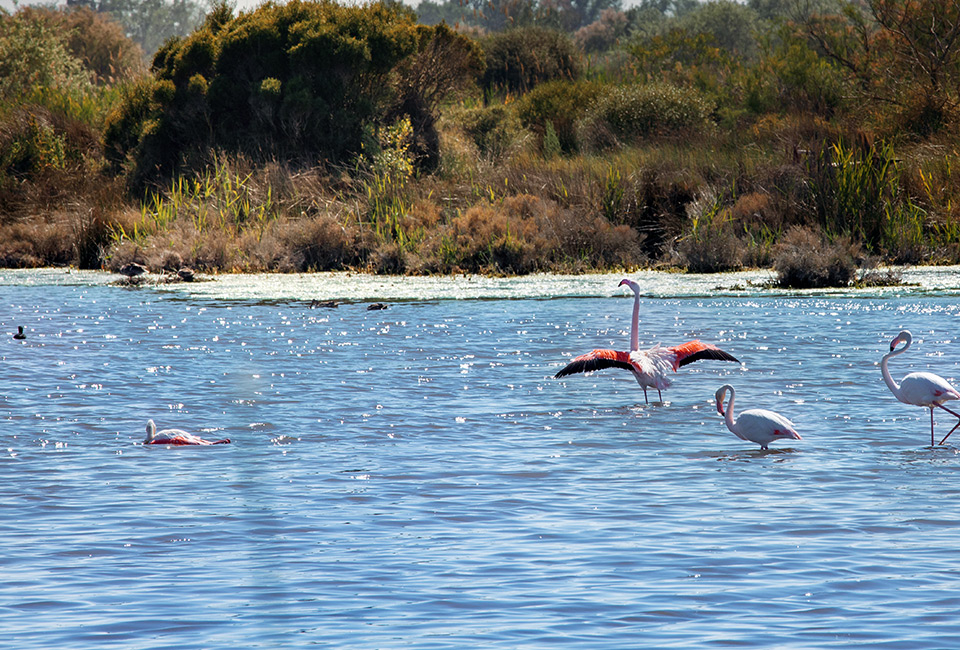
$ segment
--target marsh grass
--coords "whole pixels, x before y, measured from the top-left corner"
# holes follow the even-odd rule
[[[45,222],[0,226],[0,261],[8,265],[71,264],[112,268],[134,260],[159,270],[175,258],[199,271],[299,271],[345,269],[408,274],[474,272],[501,274],[670,266],[701,272],[774,265],[786,285],[815,286],[855,281],[848,270],[857,233],[873,232],[902,261],[956,259],[960,234],[950,189],[960,181],[951,157],[926,156],[920,165],[908,164],[882,148],[845,158],[845,146],[832,150],[838,166],[798,160],[769,134],[750,141],[713,131],[695,142],[665,136],[601,154],[586,152],[545,157],[520,130],[495,156],[481,154],[474,138],[453,122],[444,122],[440,134],[444,152],[440,173],[421,177],[412,171],[407,128],[400,122],[372,135],[366,158],[348,167],[302,168],[279,162],[255,164],[240,156],[215,155],[207,168],[147,192],[134,205],[124,199],[116,178],[110,183],[85,154],[61,164],[45,165],[18,188],[37,188],[8,196],[51,215]],[[810,209],[822,197],[825,206],[853,206],[861,216],[820,228],[821,213]],[[788,233],[800,224],[815,222],[816,256],[805,255]],[[872,155],[888,166],[867,174],[861,159]],[[894,202],[859,199],[871,187]],[[107,186],[114,200],[98,197],[93,185]],[[53,135],[70,132],[50,118]],[[842,196],[820,197],[831,187],[840,187]],[[18,132],[48,143],[24,125]]]
[[[724,209],[722,198],[709,188],[687,206],[690,223],[687,234],[679,240],[678,251],[688,271],[700,273],[712,273],[736,270],[742,267],[744,254],[742,241],[736,236],[729,209]]]

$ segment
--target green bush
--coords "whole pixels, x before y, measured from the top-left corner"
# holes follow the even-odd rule
[[[821,56],[805,41],[792,35],[786,30],[781,30],[775,45],[767,45],[757,64],[744,74],[744,103],[747,109],[756,114],[768,112],[809,112],[828,117],[840,107],[843,101],[844,89],[840,71],[825,58]]]
[[[732,0],[714,0],[700,4],[676,20],[676,27],[692,34],[707,34],[716,46],[741,58],[754,56],[756,49],[755,33],[763,27],[756,12],[750,7]]]
[[[486,60],[486,68],[481,82],[486,91],[521,93],[527,92],[539,84],[549,81],[562,79],[571,80],[577,79],[581,73],[581,65],[578,52],[571,38],[567,34],[539,27],[524,27],[495,34],[487,38],[483,43]]]
[[[93,74],[94,81],[99,84],[110,84],[134,78],[146,71],[142,49],[126,35],[122,27],[106,13],[95,11],[88,7],[67,7],[63,9],[25,7],[18,12],[24,18],[40,22],[62,40],[70,54],[81,62],[85,68]]]
[[[470,137],[482,155],[493,160],[499,160],[515,149],[525,137],[529,137],[529,132],[525,131],[514,110],[509,106],[494,103],[494,105],[465,109],[458,119],[459,124]]]
[[[426,68],[415,83],[403,75],[440,38],[451,47],[469,51],[466,40],[444,26],[433,28],[416,25],[413,12],[398,3],[378,3],[362,6],[345,6],[329,0],[306,2],[294,0],[284,5],[267,4],[232,19],[229,8],[219,5],[199,29],[183,39],[169,41],[155,56],[156,90],[146,102],[142,86],[134,89],[108,125],[104,143],[115,161],[131,156],[133,165],[131,178],[136,186],[181,168],[197,168],[208,162],[212,149],[241,154],[256,160],[279,158],[311,164],[347,162],[360,152],[364,133],[380,124],[397,122],[405,111],[397,108],[413,94],[421,100],[419,115],[410,117],[415,129],[433,127],[422,119],[422,111],[432,111],[452,84],[441,76],[450,73],[456,80],[466,71],[437,65]],[[407,79],[403,88],[398,88],[398,78]]]
[[[599,97],[581,125],[581,135],[587,145],[598,148],[634,143],[645,138],[665,135],[694,134],[701,131],[708,125],[711,108],[707,101],[695,90],[662,83],[622,86],[609,90]]]
[[[598,83],[584,80],[573,81],[559,80],[541,84],[522,97],[518,102],[517,113],[524,125],[544,137],[548,123],[552,125],[563,151],[570,153],[577,149],[576,122],[585,115],[602,90],[602,86]]]
[[[0,13],[0,106],[11,106],[18,103],[36,99],[38,90],[57,88],[61,93],[88,94],[92,92],[91,75],[84,67],[81,61],[71,54],[60,34],[47,24],[46,18],[36,12],[21,12],[13,14]]]

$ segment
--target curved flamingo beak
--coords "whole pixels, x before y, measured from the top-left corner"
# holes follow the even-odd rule
[[[629,280],[627,279],[622,279],[618,285],[618,287],[627,284],[629,284]]]
[[[716,404],[717,410],[720,415],[724,415],[723,405],[722,401],[718,399]]]
[[[890,346],[890,351],[893,352],[897,345],[906,341],[906,337],[902,331],[891,341]]]

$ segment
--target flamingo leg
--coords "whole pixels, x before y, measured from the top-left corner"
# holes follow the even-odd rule
[[[934,420],[933,407],[930,407],[931,435],[931,447],[935,445],[934,440],[935,442],[934,433]]]
[[[662,404],[662,393],[659,388],[658,390],[658,394],[659,400]]]
[[[647,389],[645,386],[643,387],[645,399],[645,403],[649,404],[649,402],[647,394]]]
[[[943,445],[946,439],[959,427],[960,427],[960,421],[959,419],[957,423],[940,442],[941,443],[938,444]]]
[[[940,442],[939,444],[943,445],[945,441],[960,425],[960,415],[950,409],[938,404],[937,406],[954,415],[959,419],[957,423]],[[931,408],[931,415],[933,412]]]
[[[950,413],[959,419],[960,419],[960,413],[958,413],[946,407],[941,404],[936,404],[938,407]]]

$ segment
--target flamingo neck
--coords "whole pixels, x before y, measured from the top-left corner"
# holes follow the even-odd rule
[[[637,351],[639,344],[639,322],[640,296],[638,291],[634,289],[635,296],[632,315],[631,330],[631,351]]]
[[[900,386],[896,383],[891,374],[888,367],[888,363],[891,358],[905,352],[910,346],[909,340],[906,345],[901,349],[897,350],[896,349],[883,356],[881,362],[881,370],[884,382],[892,393],[899,398],[900,394]]]
[[[734,411],[735,391],[730,387],[730,398],[724,413],[725,421],[727,426],[730,431],[736,433],[736,423],[734,417]]]

